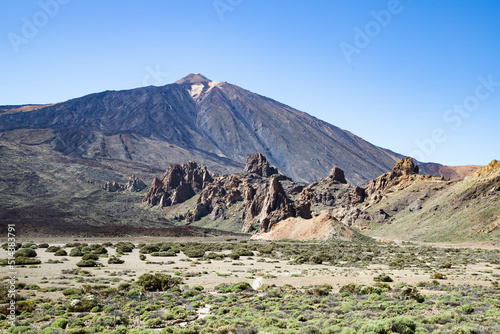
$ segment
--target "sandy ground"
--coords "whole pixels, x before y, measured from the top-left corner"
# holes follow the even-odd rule
[[[265,258],[265,263],[259,256],[243,257],[235,261],[227,259],[223,261],[213,260],[209,263],[203,260],[189,259],[182,253],[175,257],[152,257],[148,254],[146,261],[140,261],[138,247],[133,252],[120,257],[126,261],[122,264],[107,264],[107,257],[99,260],[105,266],[100,268],[81,268],[89,272],[92,276],[85,276],[83,282],[75,282],[74,275],[63,274],[63,270],[77,268],[76,263],[82,258],[66,256],[61,257],[37,248],[38,258],[43,262],[39,265],[17,269],[19,281],[29,284],[37,284],[41,287],[59,287],[80,286],[84,283],[117,285],[148,272],[164,272],[172,274],[179,272],[183,274],[202,273],[200,277],[184,277],[184,283],[191,287],[199,285],[210,291],[219,283],[249,282],[255,289],[262,284],[274,284],[281,286],[288,284],[297,287],[312,285],[331,284],[336,292],[342,286],[349,283],[374,284],[373,277],[383,272],[388,274],[395,280],[391,285],[402,283],[414,284],[431,281],[429,272],[419,269],[394,270],[383,264],[373,264],[366,268],[349,268],[326,265],[289,265],[288,261]],[[440,270],[448,278],[441,283],[457,285],[463,284],[484,285],[491,285],[491,281],[500,277],[500,267],[481,263],[463,267]],[[63,246],[68,242],[100,243],[107,241],[115,243],[119,241],[130,241],[134,244],[165,241],[208,241],[207,238],[159,238],[143,237],[144,238],[114,239],[82,239],[57,238],[29,239],[37,243],[46,242],[52,245]],[[37,295],[43,294],[53,299],[63,297],[62,292],[37,292]],[[212,242],[225,242],[226,237],[219,237],[208,240]],[[9,270],[5,267],[0,267],[0,277],[6,275]],[[0,258],[7,258],[6,250],[0,249]],[[59,264],[49,264],[48,259],[64,261]],[[109,256],[115,254],[114,248],[107,247]],[[426,294],[440,294],[441,292],[421,290]]]

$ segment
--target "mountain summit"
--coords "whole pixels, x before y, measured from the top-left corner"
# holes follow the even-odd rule
[[[0,107],[0,134],[13,140],[24,140],[28,137],[30,143],[49,145],[56,151],[75,158],[109,163],[113,169],[117,165],[138,166],[161,170],[173,163],[183,163],[193,159],[221,173],[232,173],[242,170],[247,156],[255,152],[264,153],[271,165],[278,167],[281,172],[300,182],[317,181],[335,166],[344,170],[347,182],[358,185],[389,171],[402,156],[374,145],[353,134],[286,105],[231,84],[210,80],[200,73],[188,75],[174,83],[159,87],[152,86],[122,91],[105,91],[22,112],[23,108]]]
[[[208,83],[212,81],[210,80],[201,74],[199,73],[193,74],[195,73],[190,73],[190,74],[175,82],[177,84],[185,84],[204,83]]]

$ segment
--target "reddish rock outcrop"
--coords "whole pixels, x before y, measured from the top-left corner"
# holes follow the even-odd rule
[[[182,165],[171,165],[159,179],[155,178],[144,199],[146,203],[163,207],[169,207],[182,203],[199,193],[199,196],[195,206],[182,213],[173,208],[174,216],[178,219],[185,219],[187,224],[209,216],[211,220],[225,220],[230,219],[236,223],[241,223],[243,232],[250,232],[256,228],[260,231],[267,230],[280,221],[290,217],[312,218],[310,202],[300,201],[296,205],[291,199],[289,194],[296,194],[304,187],[293,182],[287,177],[278,173],[277,168],[271,167],[263,155],[257,153],[249,156],[243,173],[230,176],[212,177],[205,166],[199,166],[193,162]],[[330,176],[332,182],[339,183],[344,179],[342,173],[337,171]]]
[[[181,203],[189,199],[213,182],[213,179],[205,165],[200,166],[195,162],[191,161],[181,165],[177,164],[169,166],[166,172],[159,178],[154,179],[143,201],[153,206],[158,204],[162,207],[165,207]]]
[[[280,221],[290,217],[301,217],[307,219],[311,218],[310,203],[300,203],[296,206],[288,197],[283,187],[280,182],[278,174],[271,178],[266,186],[261,186],[257,189],[247,190],[248,199],[245,203],[245,206],[242,217],[243,223],[243,232],[250,232],[255,229],[254,224],[258,224],[258,228],[259,232],[267,231],[275,224]],[[249,194],[254,194],[253,196]]]
[[[328,176],[323,178],[319,181],[306,186],[299,195],[299,201],[313,204],[320,204],[326,206],[334,206],[351,188],[346,181],[343,170],[337,167],[333,167]]]
[[[333,182],[337,182],[343,184],[347,184],[347,182],[345,178],[344,171],[341,169],[337,167],[333,167],[335,168],[332,168],[329,174],[328,178],[332,180]]]
[[[419,167],[415,165],[412,158],[408,157],[407,158],[400,160],[396,165],[391,172],[382,175],[375,179],[368,182],[365,187],[365,191],[367,196],[371,196],[376,202],[380,200],[383,193],[386,189],[399,185],[403,186],[409,182],[414,181],[414,175],[418,174],[419,170]]]

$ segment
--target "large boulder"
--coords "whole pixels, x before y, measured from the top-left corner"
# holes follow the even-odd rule
[[[331,169],[331,170],[328,177],[333,181],[336,182],[343,184],[347,184],[347,182],[345,178],[344,171],[341,169],[337,167],[335,167]]]
[[[141,180],[134,175],[132,175],[129,179],[126,188],[131,192],[139,192],[147,188],[147,185]]]
[[[103,187],[101,188],[109,192],[113,192],[122,191],[126,189],[126,187],[116,182],[109,181],[100,187]]]

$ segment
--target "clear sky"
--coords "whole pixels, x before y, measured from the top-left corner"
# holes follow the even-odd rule
[[[500,1],[402,0],[398,1],[294,0],[154,0],[145,1],[115,0],[2,0],[0,4],[0,105],[58,102],[100,91],[128,89],[148,85],[162,85],[173,82],[191,72],[203,74],[212,80],[229,82],[289,105],[349,131],[375,144],[418,159],[451,165],[486,164],[493,159],[500,159]]]

